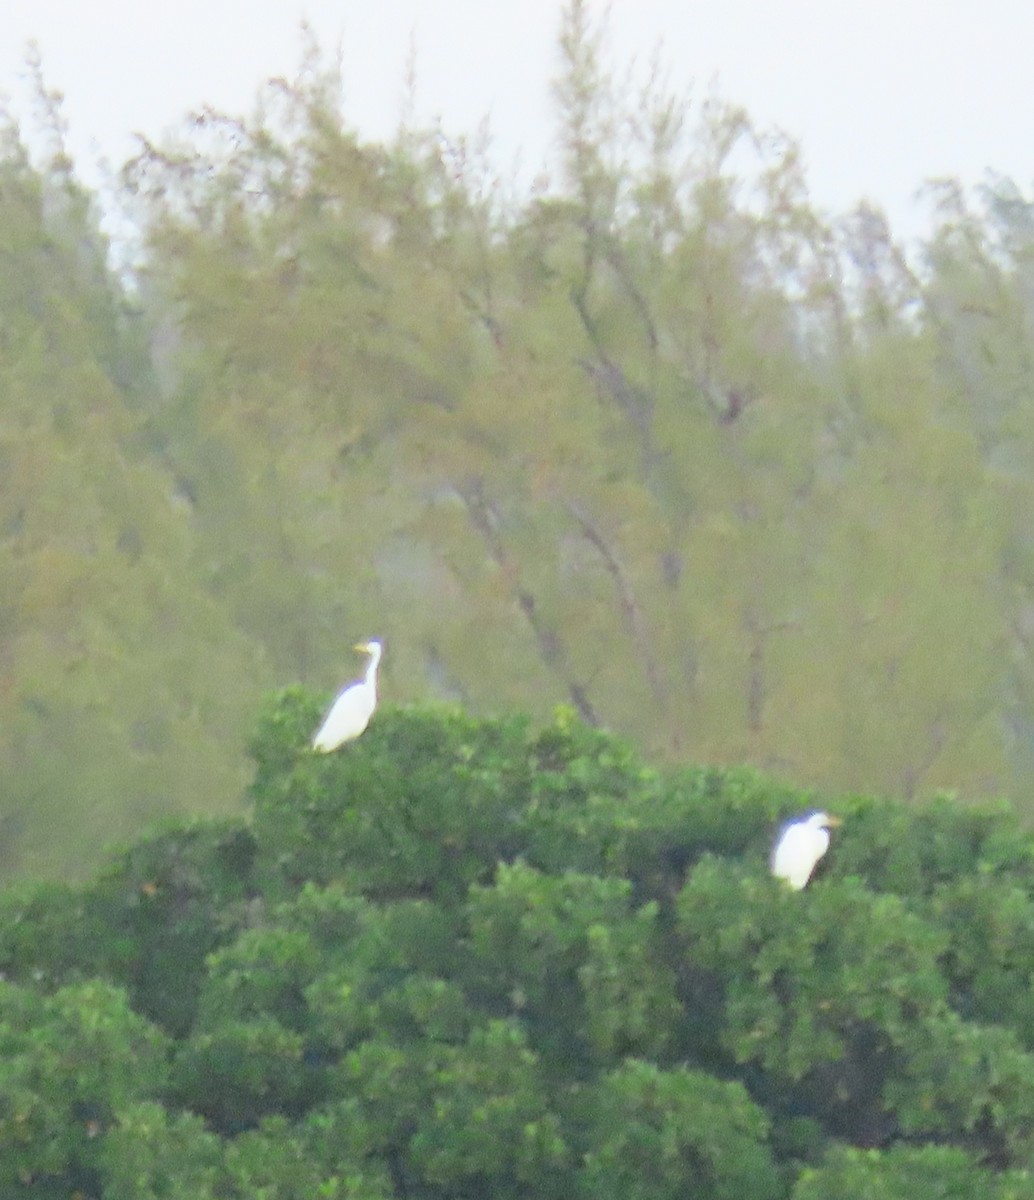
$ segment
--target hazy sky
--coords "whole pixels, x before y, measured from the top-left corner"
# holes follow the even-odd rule
[[[550,149],[549,81],[557,63],[555,36],[563,0],[155,0],[0,0],[0,90],[19,104],[25,97],[23,54],[30,37],[40,44],[47,81],[65,94],[71,147],[85,177],[92,182],[101,157],[117,165],[130,152],[135,129],[155,138],[190,109],[206,103],[236,113],[249,110],[262,78],[294,72],[300,56],[299,20],[306,16],[326,47],[343,46],[347,116],[366,136],[385,136],[398,122],[410,39],[416,39],[419,113],[442,116],[450,131],[471,131],[489,114],[502,169],[508,167],[519,147],[529,177]],[[618,62],[647,58],[660,40],[671,82],[742,103],[760,126],[778,126],[802,142],[815,201],[839,212],[864,195],[887,207],[896,229],[909,235],[921,227],[922,211],[910,199],[925,177],[948,174],[976,183],[989,167],[1013,177],[1026,191],[1034,174],[1034,8],[1020,0],[611,0],[611,49]]]

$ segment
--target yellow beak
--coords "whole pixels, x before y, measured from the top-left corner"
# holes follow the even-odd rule
[[[353,649],[362,652],[366,653],[370,653],[370,648],[369,643],[365,642],[361,642],[354,645]]]
[[[827,825],[830,827],[838,827],[843,825],[843,819],[836,816],[830,815],[827,821]]]

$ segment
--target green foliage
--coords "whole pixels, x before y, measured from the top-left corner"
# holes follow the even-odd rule
[[[132,846],[92,884],[15,889],[0,898],[8,922],[0,941],[9,978],[0,988],[0,1189],[32,1188],[44,1196],[292,1198],[671,1197],[817,1200],[825,1196],[957,1195],[964,1200],[1016,1200],[1029,1194],[1034,1158],[1034,1059],[1029,1048],[1030,867],[1034,842],[1005,811],[963,809],[944,798],[918,807],[854,796],[834,806],[846,819],[808,889],[796,892],[770,876],[767,852],[780,821],[815,801],[750,771],[648,769],[622,740],[582,725],[567,712],[539,731],[522,719],[479,720],[445,709],[386,709],[360,739],[332,755],[315,755],[306,743],[314,699],[295,689],[271,700],[256,741],[255,824],[170,827]]]
[[[101,914],[93,911],[82,889],[68,884],[34,884],[20,883],[0,892],[0,968],[3,978],[11,982],[29,984],[40,990],[47,990],[92,976],[110,965],[108,949],[114,939]]]
[[[805,1169],[793,1190],[791,1200],[1018,1200],[1030,1194],[1031,1178],[1027,1172],[1008,1172],[996,1178],[989,1175],[972,1156],[957,1148],[933,1145],[914,1147],[902,1145],[884,1152],[846,1147],[833,1150],[822,1167]]]
[[[997,1161],[1031,1163],[1034,1150],[1034,1057],[1023,1052],[1011,1029],[965,1022],[953,1012],[915,1025],[905,1041],[905,1056],[898,1077],[887,1082],[886,1096],[895,1108],[904,1132],[930,1134],[948,1130],[978,1138],[987,1155]]]
[[[1028,888],[1017,877],[1018,873],[983,868],[942,884],[930,902],[936,920],[951,932],[950,950],[943,963],[950,982],[953,1006],[966,1017],[983,1022],[1006,1021],[1017,1033],[1028,1050],[1034,1049],[1034,998],[1029,983],[1034,966],[1034,910]]]
[[[688,1195],[706,1200],[772,1200],[782,1194],[779,1178],[766,1144],[768,1122],[740,1084],[721,1081],[703,1073],[682,1068],[665,1071],[651,1063],[630,1060],[601,1079],[598,1092],[591,1103],[597,1114],[581,1177],[582,1194],[608,1200],[667,1200]]]
[[[239,823],[193,822],[145,837],[122,854],[84,893],[87,916],[101,928],[96,945],[88,948],[106,962],[113,977],[125,987],[137,1009],[176,1036],[190,1026],[204,978],[206,955],[233,937],[249,919],[253,897],[252,870],[254,843],[251,832]]]
[[[538,1055],[529,1047],[527,1036],[517,1022],[493,1020],[471,1034],[465,1043],[450,1044],[429,1037],[404,1049],[377,1039],[367,1041],[344,1059],[344,1086],[355,1091],[358,1111],[364,1116],[372,1138],[387,1157],[404,1159],[408,1175],[450,1195],[496,1194],[500,1195],[561,1194],[567,1155],[557,1116],[551,1113]]]
[[[78,1188],[89,1188],[100,1167],[107,1135],[123,1109],[139,1100],[155,1096],[165,1085],[164,1038],[129,1008],[123,993],[100,979],[63,988],[46,998],[8,983],[0,983],[0,1187],[13,1196],[18,1186],[32,1182],[44,1194],[68,1194]]]
[[[304,1060],[304,1044],[301,1036],[269,1018],[259,1018],[246,1022],[222,1021],[213,1032],[196,1031],[178,1054],[173,1071],[173,1088],[181,1103],[204,1116],[209,1123],[221,1131],[234,1132],[254,1126],[263,1115],[279,1112],[295,1115],[310,1105],[315,1090]]]
[[[655,905],[634,911],[627,881],[571,873],[551,877],[519,862],[509,867],[501,863],[493,887],[473,890],[469,907],[469,934],[480,972],[484,973],[478,990],[497,1007],[512,1006],[550,1049],[550,1061],[568,1063],[599,1057],[605,1062],[628,1053],[659,1052],[669,1038],[677,1009],[672,977],[660,963]]]
[[[393,1200],[394,1193],[387,1168],[369,1157],[360,1118],[348,1104],[319,1110],[301,1123],[291,1123],[280,1117],[268,1117],[257,1130],[244,1133],[225,1146],[225,1194],[235,1200],[309,1200],[313,1197],[330,1200]]]
[[[455,969],[459,931],[454,917],[428,901],[402,901],[369,909],[355,937],[323,953],[324,972],[305,991],[319,1043],[338,1051],[347,1050],[380,1030],[405,1040],[426,1035],[448,1042],[468,1031],[472,1019],[461,991],[441,977]]]
[[[713,859],[701,862],[678,897],[679,930],[692,965],[721,975],[725,990],[723,1042],[738,1062],[761,1061],[765,1067],[796,1081],[823,1063],[844,1060],[854,1039],[877,1037],[888,1045],[901,1045],[915,1022],[944,1012],[946,989],[938,965],[947,943],[941,931],[914,915],[898,897],[872,893],[852,880],[828,883],[802,913],[793,895],[776,880],[744,875],[742,871]]]
[[[218,1139],[205,1131],[201,1118],[189,1113],[170,1113],[157,1102],[140,1102],[121,1111],[116,1124],[105,1137],[100,1158],[104,1200],[213,1200],[222,1194],[219,1189],[221,1149]]]
[[[342,878],[359,891],[420,894],[433,886],[439,892],[451,884],[458,895],[519,845],[514,817],[529,780],[520,758],[526,722],[518,719],[507,723],[473,719],[459,711],[406,713],[385,708],[351,753],[316,757],[308,753],[308,737],[300,741],[302,724],[288,716],[267,719],[277,732],[270,742],[273,760],[262,754],[253,793],[260,865],[293,887],[305,879],[323,883]],[[278,712],[291,713],[295,698],[288,694]],[[290,762],[290,771],[275,767]]]

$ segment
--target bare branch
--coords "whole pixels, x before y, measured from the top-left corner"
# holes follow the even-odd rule
[[[483,539],[493,560],[508,583],[512,593],[535,638],[542,661],[559,674],[563,680],[572,704],[586,724],[597,727],[600,723],[583,685],[571,678],[567,665],[566,650],[557,633],[549,627],[538,612],[534,596],[521,583],[519,565],[506,549],[498,533],[498,521],[490,503],[485,497],[481,481],[473,480],[457,489],[465,505],[472,524]]]
[[[632,637],[652,691],[658,701],[664,701],[665,692],[657,663],[652,653],[642,609],[636,598],[630,581],[617,553],[608,543],[600,529],[575,501],[565,500],[565,508],[576,522],[585,537],[598,552],[615,584],[625,624]]]

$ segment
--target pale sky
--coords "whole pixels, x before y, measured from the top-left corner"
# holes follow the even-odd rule
[[[419,116],[441,116],[448,131],[471,132],[489,115],[501,170],[508,170],[518,150],[529,178],[548,154],[551,134],[548,82],[557,64],[555,39],[562,0],[153,0],[0,0],[0,90],[19,108],[25,97],[23,54],[30,37],[40,44],[47,83],[65,93],[72,152],[88,182],[95,182],[100,158],[118,166],[131,150],[133,130],[157,138],[191,109],[206,104],[234,113],[248,112],[264,77],[294,73],[301,54],[300,20],[306,17],[327,49],[343,45],[346,117],[365,137],[386,137],[398,123],[411,36],[416,42]],[[896,231],[909,237],[923,228],[923,211],[911,198],[926,177],[951,174],[972,185],[990,168],[1013,178],[1027,192],[1034,177],[1034,8],[1023,0],[610,0],[611,52],[619,64],[648,59],[660,40],[670,81],[699,98],[711,91],[746,107],[758,126],[781,128],[801,142],[815,203],[829,211],[842,212],[863,196],[886,207]],[[604,11],[604,0],[590,0],[591,10]]]

